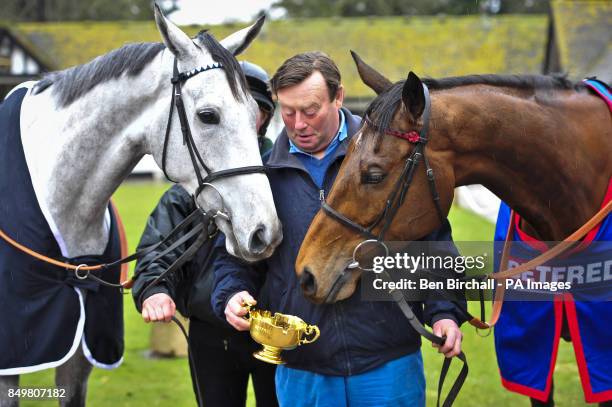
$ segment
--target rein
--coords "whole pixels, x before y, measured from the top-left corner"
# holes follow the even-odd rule
[[[213,218],[199,210],[195,210],[182,222],[178,225],[161,241],[153,245],[110,263],[91,265],[81,264],[77,265],[51,258],[33,250],[17,242],[0,229],[0,237],[12,246],[24,253],[41,261],[64,269],[73,271],[78,279],[83,279],[90,278],[106,286],[118,288],[122,290],[131,288],[133,284],[133,278],[119,284],[111,283],[100,278],[90,273],[93,271],[104,270],[122,264],[128,263],[138,259],[150,253],[173,239],[180,233],[186,229],[191,228],[188,233],[183,236],[158,255],[157,254],[156,259],[163,256],[196,235],[201,236],[213,237],[217,231],[213,222]],[[163,276],[171,269],[176,269],[174,262],[163,274]],[[208,226],[205,231],[206,224]]]

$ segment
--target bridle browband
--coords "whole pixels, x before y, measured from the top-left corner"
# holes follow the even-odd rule
[[[420,160],[423,159],[433,201],[441,224],[443,224],[446,218],[440,206],[440,200],[435,181],[434,173],[424,152],[424,148],[428,141],[429,123],[431,108],[431,102],[427,86],[423,84],[425,103],[423,117],[423,127],[419,132],[413,131],[405,132],[389,129],[385,130],[384,134],[404,139],[416,146],[405,162],[402,172],[388,198],[385,207],[370,226],[363,226],[345,216],[333,208],[323,199],[321,203],[323,211],[328,215],[342,224],[356,231],[368,239],[383,242],[385,235],[392,223],[393,219],[404,202]],[[369,117],[365,115],[364,122],[368,127],[380,130],[379,126],[373,123]],[[377,235],[373,231],[382,221],[382,225]]]
[[[162,155],[162,170],[166,178],[172,182],[177,182],[170,178],[166,170],[166,164],[167,150],[175,105],[179,119],[181,130],[183,137],[183,144],[187,146],[189,154],[198,182],[198,187],[195,192],[193,197],[197,207],[204,212],[206,212],[198,204],[197,199],[200,193],[208,186],[213,188],[220,195],[219,191],[212,185],[213,181],[226,177],[250,174],[255,173],[265,173],[265,166],[248,166],[215,171],[214,172],[206,165],[199,152],[193,138],[182,98],[182,84],[191,78],[201,73],[214,69],[224,69],[223,64],[216,62],[205,66],[182,72],[178,72],[178,60],[175,58],[173,63],[172,92],[169,114],[165,134]],[[219,210],[213,217],[220,216],[229,221],[229,215]],[[207,174],[204,178],[202,175],[202,170]]]

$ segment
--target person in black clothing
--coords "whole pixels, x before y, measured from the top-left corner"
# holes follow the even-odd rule
[[[251,374],[258,406],[277,406],[274,382],[275,366],[256,360],[252,355],[258,346],[250,337],[248,332],[238,332],[216,317],[212,311],[210,299],[214,277],[211,260],[216,256],[215,239],[210,239],[196,253],[194,257],[173,274],[165,276],[158,284],[149,287],[150,283],[167,269],[182,253],[191,242],[186,242],[183,246],[152,262],[157,254],[169,246],[160,247],[137,262],[135,273],[135,281],[132,291],[136,306],[145,322],[170,321],[177,309],[184,315],[190,318],[189,333],[189,345],[193,363],[190,367],[194,390],[197,398],[196,379],[200,387],[202,399],[197,401],[204,406],[240,407],[245,406],[249,374]],[[156,244],[162,240],[196,208],[193,198],[180,185],[173,185],[162,197],[148,220],[137,250]],[[269,76],[261,67],[242,60],[241,65],[246,77],[250,92],[259,107],[257,122],[260,150],[271,147],[271,142],[264,136],[274,111],[274,103],[267,85]]]

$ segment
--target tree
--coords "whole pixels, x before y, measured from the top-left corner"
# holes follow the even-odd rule
[[[289,17],[319,17],[340,16],[344,17],[361,16],[423,15],[447,14],[454,15],[476,14],[481,12],[492,13],[544,13],[548,10],[549,0],[416,0],[331,0],[327,1],[321,0],[278,0],[273,7],[285,9]]]
[[[17,21],[70,21],[93,20],[149,20],[153,18],[151,0],[115,0],[111,1],[103,0],[2,0],[3,5],[0,9],[0,20]]]

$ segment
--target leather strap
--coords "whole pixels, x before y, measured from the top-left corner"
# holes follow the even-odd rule
[[[573,233],[553,247],[535,258],[514,268],[491,274],[487,277],[497,280],[504,280],[535,268],[553,259],[572,247],[577,243],[608,216],[612,210],[612,200],[603,207],[590,219],[583,225]],[[469,323],[479,329],[485,329],[490,328],[498,322],[501,313],[505,291],[505,284],[496,288],[495,293],[490,321],[486,322],[478,318],[474,317],[468,321]],[[510,223],[506,237],[500,263],[500,268],[507,267],[509,254],[512,242],[512,235],[514,232],[514,211],[512,211],[510,217]]]
[[[377,238],[371,232],[371,228],[365,228],[358,224],[354,222],[336,210],[332,207],[323,199],[321,202],[321,207],[325,212],[329,214],[346,227],[355,229],[361,234],[369,238],[373,239]]]
[[[113,262],[95,265],[87,265],[81,266],[54,259],[37,252],[19,243],[11,238],[0,228],[0,236],[8,243],[17,249],[39,260],[52,265],[70,270],[82,272],[87,272],[104,269],[118,265],[127,263],[142,257],[155,250],[162,245],[173,239],[182,231],[194,224],[200,223],[205,225],[209,224],[210,217],[198,210],[193,212],[171,231],[166,238],[152,246],[147,247],[142,250],[117,260]],[[91,278],[105,285],[120,286],[128,290],[133,284],[132,280],[123,281],[118,285],[106,282],[97,278],[92,274],[88,274]],[[204,234],[208,236],[211,232],[207,230]]]
[[[498,273],[494,273],[492,277],[496,279],[506,279],[534,268],[556,257],[573,246],[573,245],[581,240],[586,234],[600,223],[612,210],[612,201],[610,201],[588,221],[576,231],[552,248],[534,259],[515,268]]]
[[[169,142],[169,138],[171,129],[172,118],[174,113],[174,99],[175,87],[173,84],[170,102],[169,114],[166,128],[162,153],[162,170],[166,179],[171,182],[176,183],[176,181],[170,178],[166,170],[167,150]]]
[[[117,228],[119,234],[120,244],[120,256],[123,258],[129,255],[129,251],[127,237],[124,225],[122,221],[119,213],[114,203],[111,198],[110,202],[112,210],[115,216]],[[127,263],[122,263],[120,271],[120,283],[127,283],[129,279],[128,275],[129,271],[129,267]],[[131,283],[129,287],[124,288],[131,288]]]
[[[143,289],[137,303],[142,304],[148,289],[157,284],[167,275],[170,274],[179,269],[188,261],[192,258],[204,243],[211,238],[206,230],[200,230],[200,232],[197,236],[196,240],[163,272],[154,279]],[[162,256],[156,256],[157,258]]]
[[[389,293],[409,322],[413,329],[422,336],[431,342],[436,344],[442,346],[446,340],[445,336],[441,337],[434,334],[426,329],[416,316],[400,290],[391,290]],[[457,377],[442,404],[443,407],[450,407],[453,403],[462,387],[467,377],[469,370],[466,355],[461,351],[457,358],[464,363]],[[442,367],[438,383],[437,403],[435,404],[439,407],[444,382],[453,358],[445,358]],[[387,278],[389,278],[388,273],[384,272]]]

